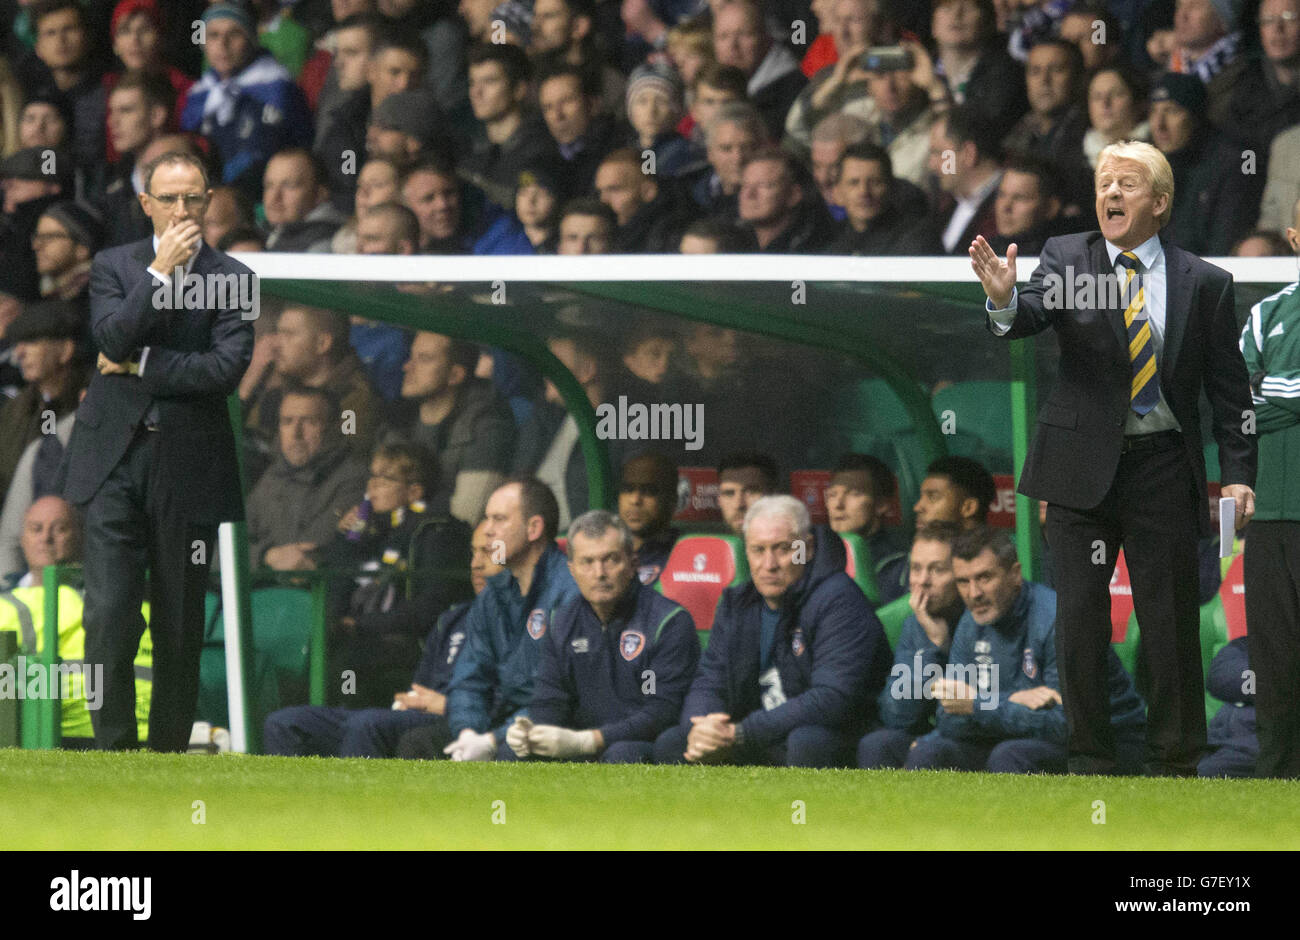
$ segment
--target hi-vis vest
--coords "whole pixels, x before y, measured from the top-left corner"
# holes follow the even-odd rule
[[[31,586],[0,593],[0,630],[17,632],[19,653],[31,657],[39,654],[43,648],[44,587]],[[85,636],[82,623],[83,599],[79,591],[66,584],[59,587],[59,656],[63,663],[82,663],[85,650]],[[61,728],[63,737],[93,738],[92,722],[87,706],[83,677],[79,674],[61,675]],[[150,631],[146,626],[135,661],[136,711],[140,741],[146,740],[152,684],[152,641]],[[102,695],[102,687],[95,688],[93,672],[91,691],[96,696]],[[148,601],[141,607],[147,625],[149,618]],[[18,674],[15,679],[21,682],[26,678]]]

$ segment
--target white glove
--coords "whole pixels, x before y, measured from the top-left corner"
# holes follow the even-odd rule
[[[531,753],[528,738],[528,734],[533,725],[530,719],[524,716],[518,716],[507,731],[506,740],[507,744],[516,755],[520,758],[528,757]]]
[[[494,759],[497,746],[496,738],[491,731],[480,735],[469,728],[462,730],[457,740],[448,745],[444,749],[444,753],[449,754],[453,761],[489,761]]]
[[[576,756],[594,755],[597,751],[594,731],[575,731],[551,725],[535,725],[528,733],[528,742],[534,755],[559,759],[566,759]]]

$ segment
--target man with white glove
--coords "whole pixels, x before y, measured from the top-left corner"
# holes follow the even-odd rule
[[[613,763],[650,761],[655,737],[678,720],[681,704],[700,657],[699,642],[692,619],[685,610],[639,581],[630,528],[617,516],[604,510],[593,510],[575,519],[569,530],[569,569],[581,594],[556,611],[549,631],[541,644],[541,656],[528,715],[517,714],[505,735],[507,745],[498,756],[504,759],[598,760]]]
[[[495,735],[491,732],[480,734],[469,728],[464,728],[458,738],[443,750],[455,761],[486,761],[494,759],[498,747]]]
[[[604,741],[599,730],[575,731],[552,725],[535,725],[526,716],[518,716],[507,733],[507,743],[518,758],[523,758],[531,756],[546,757],[564,760],[580,757],[593,756],[604,749]]]
[[[465,645],[457,658],[447,693],[447,725],[441,738],[437,729],[417,728],[404,735],[398,745],[398,756],[432,758],[442,754],[454,760],[490,760],[513,755],[504,739],[515,715],[527,713],[543,639],[547,636],[553,612],[578,593],[563,555],[554,542],[560,510],[551,489],[534,477],[514,477],[497,487],[487,502],[484,533],[494,555],[503,556],[506,570],[489,578],[467,614]]]

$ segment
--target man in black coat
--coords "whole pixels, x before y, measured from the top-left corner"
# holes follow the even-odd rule
[[[1048,239],[1029,285],[1016,290],[1014,244],[1002,262],[981,236],[968,250],[986,293],[990,331],[1015,339],[1055,327],[1061,346],[1060,377],[1042,408],[1018,489],[1023,495],[1048,501],[1047,532],[1056,564],[1058,659],[1070,736],[1069,771],[1108,774],[1115,767],[1115,742],[1108,716],[1105,660],[1110,638],[1109,580],[1122,545],[1130,574],[1144,657],[1150,668],[1147,773],[1192,776],[1206,739],[1199,638],[1197,537],[1210,529],[1198,399],[1203,391],[1213,409],[1213,428],[1219,451],[1224,496],[1237,498],[1238,528],[1253,516],[1257,440],[1251,432],[1251,395],[1237,334],[1232,275],[1157,237],[1169,218],[1173,197],[1173,173],[1160,151],[1142,142],[1107,146],[1098,159],[1096,211],[1102,231]]]
[[[91,328],[99,350],[98,371],[78,412],[65,457],[63,495],[86,513],[85,596],[86,660],[104,668],[103,705],[92,717],[98,749],[125,749],[137,746],[133,662],[145,624],[140,612],[148,569],[155,670],[148,745],[153,751],[185,751],[197,700],[205,589],[219,521],[242,519],[243,507],[235,445],[226,403],[252,359],[255,285],[250,269],[201,242],[201,225],[210,191],[203,163],[190,154],[164,154],[145,168],[142,204],[155,229],[152,238],[103,251],[94,258],[91,279]]]

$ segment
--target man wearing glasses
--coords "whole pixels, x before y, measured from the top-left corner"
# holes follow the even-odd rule
[[[252,357],[254,314],[239,307],[257,289],[250,269],[203,243],[200,232],[210,192],[205,166],[190,154],[172,151],[145,166],[140,201],[155,233],[148,239],[103,251],[93,258],[90,286],[91,328],[99,354],[96,373],[78,413],[64,460],[64,496],[85,512],[85,595],[86,661],[104,666],[104,704],[91,715],[98,749],[136,748],[133,663],[144,626],[140,611],[148,580],[154,653],[154,693],[149,722],[149,749],[185,752],[196,707],[208,564],[216,548],[217,523],[243,518],[239,472],[225,398],[236,389]],[[184,278],[183,304],[172,304],[172,281]]]

